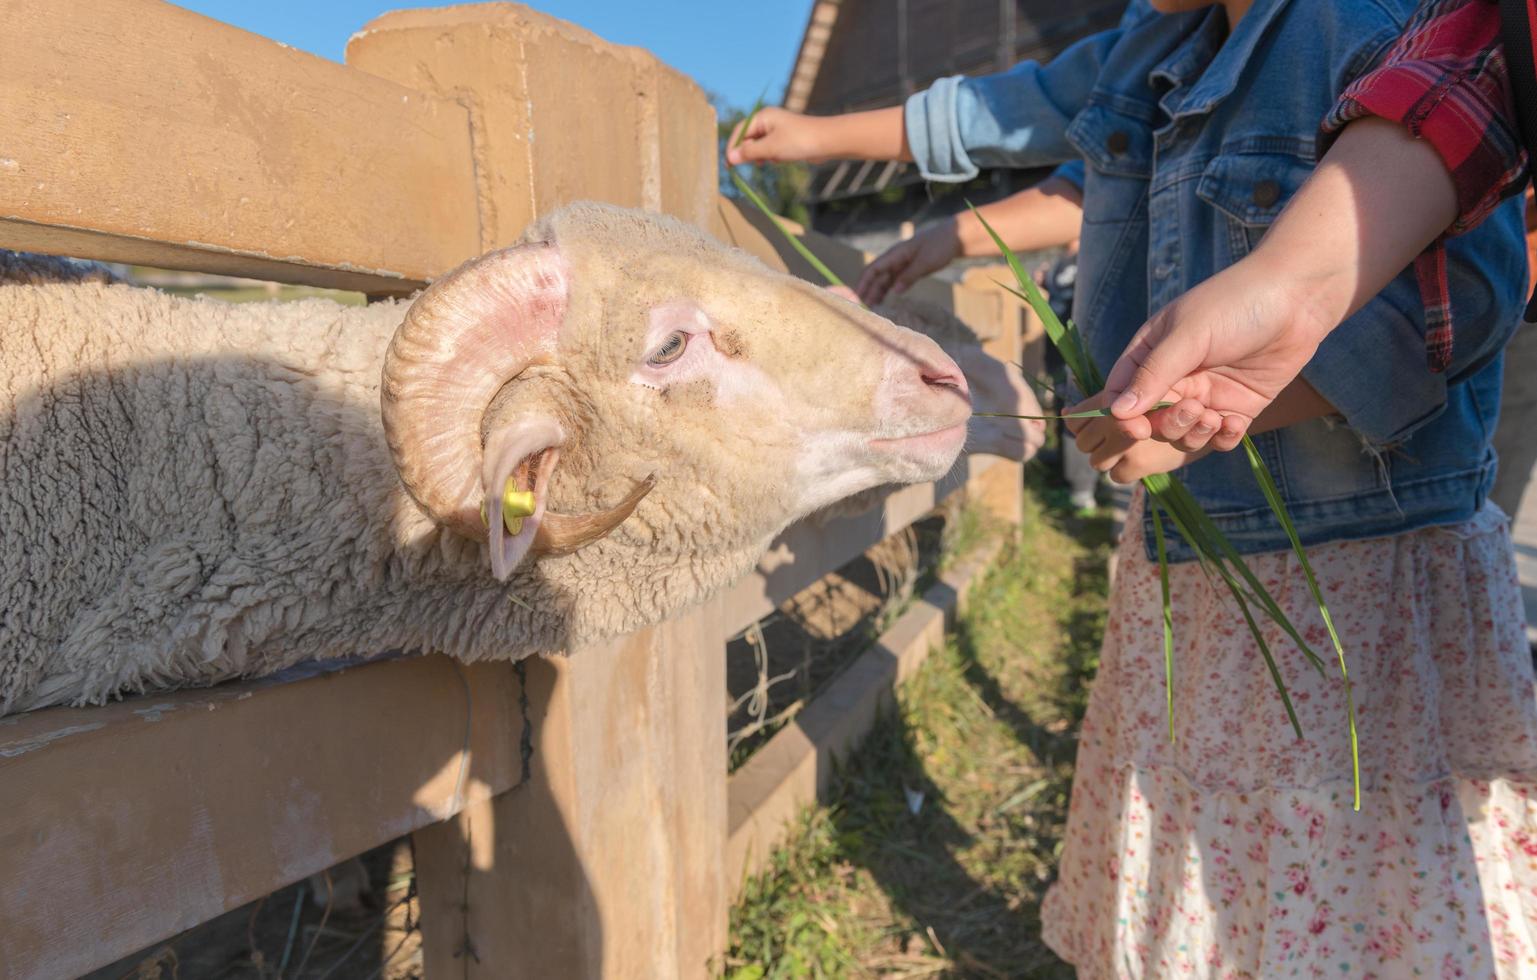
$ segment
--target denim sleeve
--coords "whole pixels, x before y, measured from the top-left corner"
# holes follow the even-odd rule
[[[1098,79],[1103,61],[1122,35],[1119,27],[1083,39],[1045,64],[1028,60],[1001,74],[973,78],[958,76],[939,79],[927,90],[909,97],[904,110],[908,145],[924,179],[958,183],[975,177],[982,167],[1031,167],[1052,165],[1077,158],[1079,154],[1066,138],[1067,126],[1085,104]]]
[[[1058,166],[1051,176],[1062,179],[1072,184],[1082,193],[1085,181],[1085,162],[1081,157]]]
[[[1424,317],[1419,290],[1411,270],[1404,273],[1327,337],[1301,375],[1344,416],[1348,424],[1376,446],[1398,443],[1441,413],[1447,402],[1447,386],[1465,380],[1496,357],[1519,323],[1525,294],[1526,267],[1521,202],[1513,199],[1500,206],[1477,230],[1447,241],[1448,290],[1457,324],[1451,363],[1446,372],[1434,372],[1427,366]]]

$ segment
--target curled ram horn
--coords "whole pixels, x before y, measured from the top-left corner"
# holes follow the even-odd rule
[[[479,512],[483,498],[481,422],[495,394],[531,365],[552,359],[566,306],[570,272],[555,245],[538,242],[494,252],[437,280],[415,300],[391,341],[382,367],[381,404],[385,435],[405,489],[432,519],[467,537],[480,538],[485,531]]]
[[[649,477],[639,483],[615,506],[604,511],[581,515],[567,515],[547,513],[538,528],[532,547],[533,554],[543,556],[558,556],[572,553],[610,533],[631,515],[640,502],[655,486],[655,479]]]

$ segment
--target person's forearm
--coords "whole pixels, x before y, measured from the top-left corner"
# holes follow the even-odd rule
[[[905,112],[902,106],[826,117],[807,117],[813,124],[820,157],[847,159],[912,161],[912,156],[906,140]]]
[[[1373,117],[1349,124],[1246,261],[1296,288],[1298,300],[1326,332],[1367,304],[1457,218],[1457,190],[1440,156],[1429,143],[1413,138],[1402,125]]]
[[[1023,252],[1063,245],[1079,237],[1082,221],[1082,194],[1073,183],[1058,176],[1051,176],[1029,189],[980,207],[980,213],[1012,250]],[[967,210],[956,215],[956,229],[962,256],[971,257],[997,256],[1001,252],[975,214]]]

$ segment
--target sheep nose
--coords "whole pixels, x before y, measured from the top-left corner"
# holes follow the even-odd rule
[[[920,364],[920,375],[924,384],[933,388],[952,389],[961,395],[969,398],[969,386],[959,367],[947,357],[943,362],[930,360]]]
[[[970,386],[957,362],[930,337],[907,330],[903,330],[893,337],[894,343],[888,348],[885,383],[887,396],[919,417],[949,418],[960,411],[969,411],[971,400]]]

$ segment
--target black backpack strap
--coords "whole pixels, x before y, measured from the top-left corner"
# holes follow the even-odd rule
[[[1534,52],[1534,39],[1532,25],[1537,19],[1537,0],[1499,0],[1501,36],[1520,136],[1527,153],[1529,173],[1537,166],[1537,56]],[[1537,288],[1535,288],[1524,317],[1527,322],[1537,322]]]

